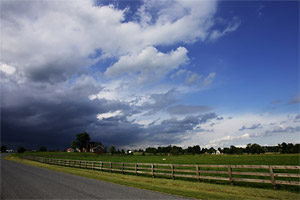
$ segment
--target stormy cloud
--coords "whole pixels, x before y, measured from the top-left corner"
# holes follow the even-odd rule
[[[259,122],[258,124],[254,124],[249,127],[247,127],[244,125],[241,129],[240,127],[239,131],[243,131],[248,129],[249,130],[253,130],[262,128],[262,126]]]

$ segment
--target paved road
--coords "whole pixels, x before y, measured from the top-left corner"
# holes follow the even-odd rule
[[[168,195],[129,187],[82,177],[53,171],[31,166],[29,166],[5,160],[1,158],[1,199],[180,199],[180,197]]]

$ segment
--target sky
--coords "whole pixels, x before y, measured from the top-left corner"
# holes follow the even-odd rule
[[[203,147],[226,147],[233,145],[242,147],[250,143],[257,143],[261,145],[276,145],[283,142],[300,143],[300,122],[299,105],[300,101],[299,76],[299,1],[253,1],[155,0],[125,1],[61,0],[53,1],[1,0],[1,55],[0,59],[1,91],[1,144],[13,149],[22,146],[28,149],[37,149],[41,146],[45,146],[49,149],[67,149],[77,133],[88,132],[92,140],[101,142],[106,146],[114,145],[118,148],[131,149],[172,145],[176,145],[185,148],[196,145]]]

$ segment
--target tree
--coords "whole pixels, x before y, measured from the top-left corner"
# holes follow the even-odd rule
[[[199,145],[196,145],[192,147],[188,147],[186,150],[187,153],[198,154],[202,153],[201,152],[201,149]]]
[[[220,153],[223,153],[222,149],[219,147],[218,150]]]
[[[109,150],[112,155],[115,153],[116,153],[116,149],[115,146],[111,145],[113,146],[110,146]]]
[[[5,145],[2,145],[1,147],[1,151],[2,153],[6,152],[7,148]]]
[[[78,148],[82,151],[83,148],[88,149],[88,142],[90,141],[90,137],[88,133],[84,132],[82,133],[80,133],[76,135],[76,139],[77,140],[73,141],[72,140],[71,147],[75,149]]]
[[[216,154],[216,151],[212,146],[208,151],[209,154]]]
[[[17,152],[19,153],[23,153],[27,150],[22,146],[19,146]]]
[[[48,150],[47,149],[45,146],[41,146],[39,151],[43,152]]]
[[[77,147],[77,142],[76,141],[72,141],[71,144],[71,148],[75,150]]]
[[[157,149],[153,147],[149,147],[147,148],[146,149],[146,153],[156,154],[157,153]]]

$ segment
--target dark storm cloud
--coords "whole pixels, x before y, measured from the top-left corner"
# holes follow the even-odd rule
[[[206,106],[200,106],[202,105],[196,106],[180,105],[177,105],[170,107],[166,110],[172,115],[178,115],[195,114],[204,113],[212,110],[212,107]]]
[[[16,149],[18,145],[23,145],[27,147],[36,149],[43,144],[49,148],[67,148],[72,140],[74,139],[76,134],[88,130],[92,138],[102,134],[106,136],[103,138],[110,142],[114,136],[117,140],[116,134],[108,131],[114,131],[121,132],[122,126],[126,128],[123,130],[132,130],[132,127],[139,128],[133,125],[130,129],[126,124],[132,123],[122,119],[111,119],[110,125],[106,122],[99,125],[97,115],[103,113],[119,110],[122,110],[130,116],[133,112],[128,104],[119,101],[97,100],[92,101],[88,99],[88,96],[103,88],[98,86],[89,78],[82,76],[75,79],[70,87],[68,83],[62,84],[60,83],[54,84],[27,82],[21,85],[16,84],[12,81],[8,82],[3,87],[1,91],[1,142]],[[104,127],[109,125],[120,128],[109,130]],[[124,144],[130,142],[128,136],[128,140],[123,140]],[[101,140],[104,144],[107,141]]]
[[[1,98],[2,101],[1,106],[1,132],[1,142],[11,148],[17,148],[20,144],[29,149],[38,149],[41,145],[45,146],[49,149],[54,149],[58,148],[63,149],[67,148],[78,133],[87,131],[93,140],[102,142],[106,146],[115,145],[119,147],[129,145],[139,145],[146,142],[150,144],[168,144],[182,141],[187,131],[191,131],[196,125],[205,123],[210,120],[218,116],[214,113],[210,113],[194,116],[188,116],[180,120],[175,118],[173,119],[164,120],[159,124],[153,123],[147,127],[137,124],[134,119],[128,120],[129,116],[144,111],[156,112],[160,110],[164,110],[168,105],[176,101],[174,97],[175,89],[162,94],[152,94],[151,98],[155,103],[149,103],[142,106],[135,106],[123,101],[100,99],[91,100],[87,97],[95,92],[104,89],[92,80],[83,76],[75,79],[70,87],[69,83],[61,84],[63,83],[52,84],[28,82],[20,86],[11,82],[3,87]],[[117,111],[121,110],[123,114],[116,116],[107,118],[100,120],[96,119],[98,114]]]
[[[51,102],[40,102],[32,99],[31,101],[15,107],[6,107],[2,108],[2,140],[4,143],[9,141],[14,143],[23,141],[27,145],[31,144],[31,148],[36,147],[39,145],[57,146],[61,148],[70,143],[70,141],[74,136],[74,134],[84,131],[95,122],[96,116],[99,113],[103,112],[104,109],[95,103],[77,102],[72,102],[68,101],[59,103]]]
[[[113,117],[99,121],[97,118],[97,114],[106,112],[114,107],[125,110],[129,108],[117,102],[99,101],[88,102],[82,101],[75,102],[71,101],[67,101],[59,103],[49,102],[42,103],[37,101],[32,101],[32,102],[15,107],[2,108],[2,143],[17,144],[21,143],[29,148],[37,148],[43,144],[49,148],[67,148],[77,133],[87,131],[93,140],[97,140],[102,142],[106,145],[123,145],[135,142],[140,139],[137,135],[141,130],[139,125],[127,121],[126,117]]]
[[[214,113],[207,113],[202,115],[194,116],[188,116],[180,120],[176,118],[169,119],[167,120],[163,120],[160,124],[148,126],[150,127],[144,131],[148,132],[149,141],[156,141],[157,143],[164,144],[170,144],[179,142],[183,141],[183,137],[187,131],[189,131],[193,130],[196,126],[200,124],[204,124],[212,119],[218,118],[216,117],[218,116]]]
[[[243,126],[243,127],[239,129],[239,131],[243,131],[248,129],[249,130],[259,129],[262,128],[261,124],[260,123],[258,124],[253,124],[253,125],[249,127]]]
[[[151,94],[149,99],[154,101],[154,103],[144,103],[140,108],[140,109],[149,110],[145,115],[151,115],[163,110],[169,106],[177,102],[178,100],[174,97],[176,93],[176,91],[175,89],[171,89],[165,93],[157,94]]]
[[[44,63],[42,65],[38,65],[38,66],[33,65],[29,67],[24,70],[26,76],[30,81],[37,82],[55,83],[65,81],[72,78],[74,75],[79,74],[85,72],[79,70],[80,67],[85,65],[86,64],[82,58],[76,57],[73,56],[69,57],[65,55],[61,56],[57,56],[54,61],[54,59],[49,61],[45,59]]]

